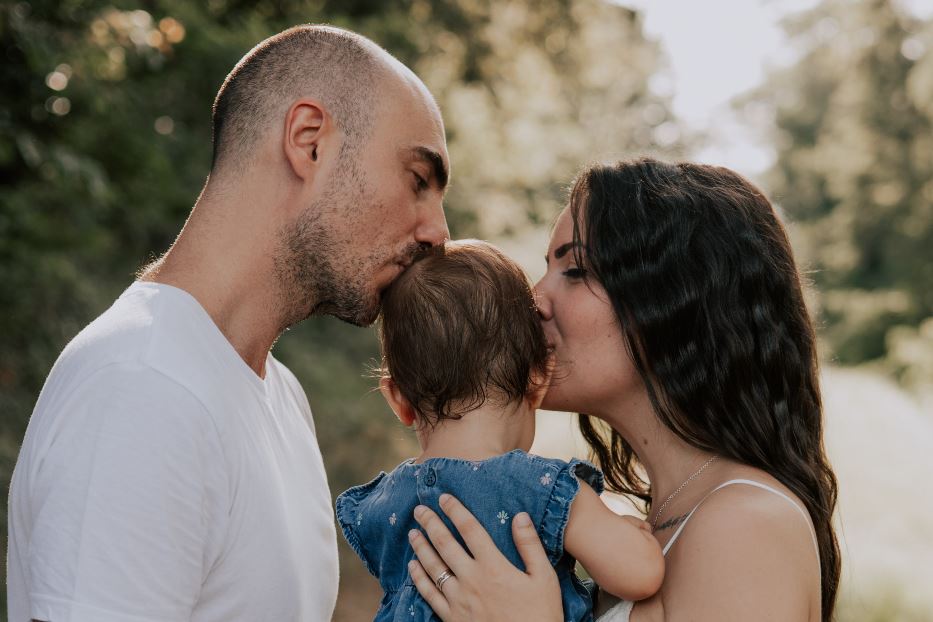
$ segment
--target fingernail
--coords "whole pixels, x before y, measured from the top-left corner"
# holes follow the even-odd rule
[[[417,529],[413,529],[408,532],[408,536],[410,541],[413,541],[418,538],[420,534],[418,530]]]
[[[422,505],[418,505],[414,510],[414,516],[419,517],[425,512],[426,508],[426,507]]]
[[[525,512],[521,512],[516,515],[513,520],[518,526],[523,527],[527,527],[532,525],[531,520],[529,515]]]

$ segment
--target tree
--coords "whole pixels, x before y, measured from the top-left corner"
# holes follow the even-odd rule
[[[922,23],[888,0],[853,3],[829,0],[787,23],[788,33],[804,53],[794,65],[771,76],[769,83],[743,103],[774,106],[778,160],[767,182],[799,234],[797,241],[819,291],[824,333],[836,360],[844,364],[881,361],[907,381],[933,381],[933,288],[933,257],[929,250],[933,245],[933,134],[933,22]]]

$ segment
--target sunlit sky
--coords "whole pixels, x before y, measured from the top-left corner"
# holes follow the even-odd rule
[[[672,93],[674,113],[691,129],[709,132],[710,140],[691,158],[706,163],[725,165],[753,178],[768,168],[775,154],[767,143],[766,128],[753,128],[739,121],[730,106],[730,100],[762,83],[769,69],[793,63],[797,52],[788,42],[781,27],[782,18],[817,5],[815,0],[704,0],[700,2],[685,0],[616,0],[619,4],[639,10],[643,14],[646,36],[660,42],[669,64],[669,74],[656,78],[652,86],[657,90]],[[927,18],[933,16],[933,3],[929,0],[900,0],[900,4],[917,16]]]

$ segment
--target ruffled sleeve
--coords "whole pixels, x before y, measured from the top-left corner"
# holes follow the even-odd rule
[[[350,546],[362,560],[370,573],[378,579],[379,575],[374,557],[357,533],[357,527],[364,519],[362,504],[370,494],[386,476],[386,472],[382,472],[368,483],[353,487],[338,495],[335,502],[336,517],[345,538]]]
[[[550,495],[538,531],[551,564],[556,565],[564,555],[564,534],[569,518],[571,505],[579,490],[581,480],[587,483],[600,495],[604,488],[603,474],[592,464],[583,460],[573,459],[560,469],[554,480]]]

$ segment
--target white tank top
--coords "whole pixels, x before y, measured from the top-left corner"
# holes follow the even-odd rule
[[[664,547],[662,552],[665,556],[681,533],[689,520],[706,498],[722,488],[735,484],[743,484],[753,486],[772,493],[786,500],[798,511],[805,520],[816,550],[818,562],[819,562],[819,549],[816,537],[811,525],[809,518],[802,508],[786,494],[770,486],[749,479],[734,479],[722,483],[707,494],[690,512]],[[627,601],[623,600],[618,603],[599,618],[597,622],[628,622],[634,605],[634,601]]]

